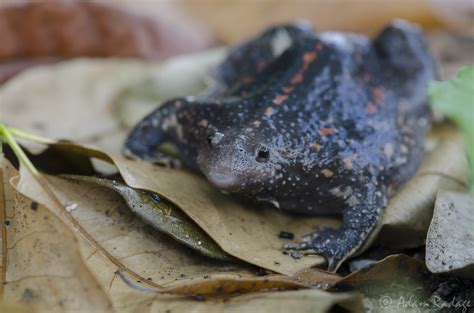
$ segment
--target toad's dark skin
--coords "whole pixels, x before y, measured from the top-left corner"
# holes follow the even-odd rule
[[[390,195],[416,171],[423,154],[423,144],[431,123],[431,116],[426,97],[427,82],[436,78],[436,66],[419,28],[402,21],[396,21],[387,27],[373,40],[357,35],[337,33],[316,33],[301,25],[275,27],[268,30],[259,37],[242,44],[233,49],[216,71],[219,86],[200,98],[185,98],[169,101],[150,114],[135,127],[126,143],[126,151],[143,159],[154,161],[162,157],[155,148],[165,141],[174,143],[178,147],[182,159],[188,167],[203,173],[213,185],[222,191],[271,203],[285,211],[309,215],[343,213],[343,222],[340,229],[324,229],[308,236],[306,241],[285,245],[288,250],[314,250],[328,258],[328,270],[335,271],[343,261],[357,250],[379,222]]]

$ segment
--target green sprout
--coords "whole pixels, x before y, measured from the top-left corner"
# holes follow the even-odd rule
[[[45,144],[49,144],[53,143],[53,141],[29,134],[22,131],[6,125],[0,122],[0,145],[4,142],[8,144],[14,153],[17,157],[35,177],[39,176],[39,172],[32,163],[15,139],[15,137],[21,138],[32,141]]]

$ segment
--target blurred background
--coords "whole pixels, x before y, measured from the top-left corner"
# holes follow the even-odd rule
[[[76,1],[68,0],[46,1],[22,1],[0,0],[0,84],[24,69],[38,64],[53,63],[61,60],[78,57],[119,57],[161,60],[180,54],[203,50],[212,47],[233,44],[257,33],[272,24],[303,20],[309,20],[317,30],[332,30],[356,32],[373,35],[393,19],[400,18],[417,23],[424,28],[442,66],[441,73],[443,78],[450,78],[461,66],[474,63],[474,0],[400,0],[396,1],[378,0],[268,0],[253,1],[249,0],[224,0],[104,1]]]

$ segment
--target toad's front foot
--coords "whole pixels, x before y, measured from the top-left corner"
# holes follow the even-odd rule
[[[355,233],[348,230],[324,229],[324,230],[316,232],[306,236],[306,241],[286,244],[284,247],[285,250],[296,251],[312,251],[323,256],[327,259],[329,271],[335,272],[343,261],[344,261],[361,245],[361,239]]]

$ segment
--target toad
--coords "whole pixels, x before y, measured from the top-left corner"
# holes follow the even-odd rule
[[[187,167],[206,176],[210,183],[223,192],[268,203],[286,212],[309,215],[342,214],[342,224],[339,229],[325,228],[308,235],[302,241],[284,245],[287,251],[312,251],[327,257],[329,270],[334,271],[361,246],[380,221],[388,200],[399,187],[416,172],[423,155],[424,141],[431,124],[431,112],[426,98],[427,83],[437,78],[436,64],[420,28],[403,21],[394,21],[372,39],[360,35],[334,32],[315,32],[303,23],[272,27],[259,36],[232,48],[225,59],[215,70],[216,85],[201,96],[175,99],[166,102],[138,123],[127,139],[125,149],[128,154],[153,162],[164,158],[156,148],[164,142],[173,143],[179,151],[180,157]]]

